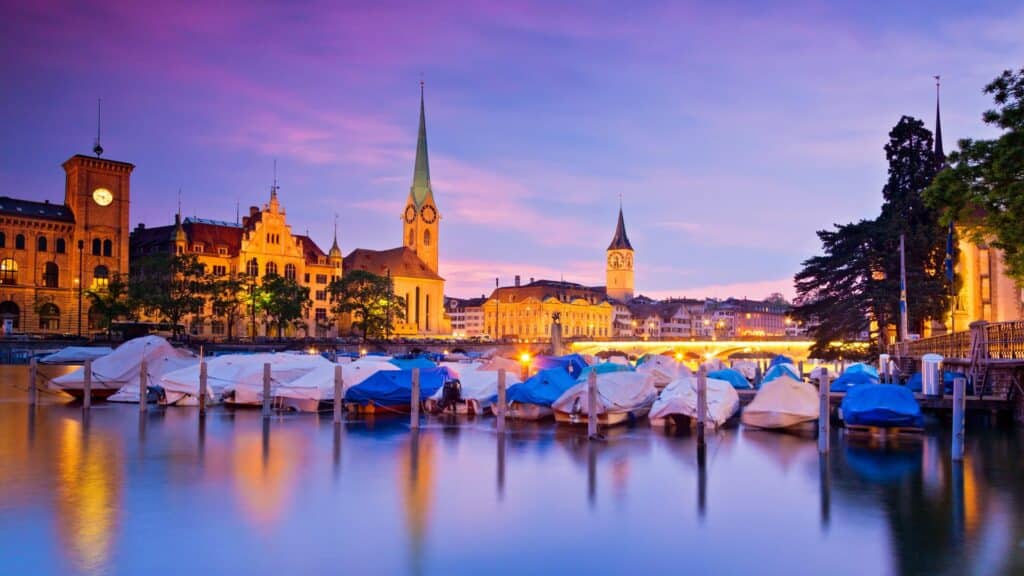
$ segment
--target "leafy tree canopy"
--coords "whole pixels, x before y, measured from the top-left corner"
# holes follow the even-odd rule
[[[393,323],[397,320],[405,320],[405,299],[394,294],[393,281],[389,278],[361,270],[354,270],[333,281],[328,288],[334,304],[332,310],[337,314],[350,314],[353,326],[362,333],[363,339],[384,337],[394,328]]]

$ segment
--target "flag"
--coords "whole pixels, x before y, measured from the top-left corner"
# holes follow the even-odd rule
[[[954,225],[952,219],[948,227],[945,262],[946,274],[948,281],[952,283],[954,279]]]

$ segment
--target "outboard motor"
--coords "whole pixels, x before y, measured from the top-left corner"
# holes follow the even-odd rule
[[[439,410],[444,411],[450,408],[454,411],[457,403],[461,401],[461,382],[457,379],[447,381],[443,386],[441,398],[438,404]]]

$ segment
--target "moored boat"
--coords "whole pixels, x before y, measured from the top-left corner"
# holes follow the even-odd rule
[[[143,359],[146,363],[147,377],[147,386],[159,386],[159,379],[163,374],[193,364],[198,361],[191,352],[175,348],[163,338],[151,335],[133,339],[123,343],[112,352],[95,360],[92,364],[90,389],[92,399],[111,399],[115,401],[138,402],[138,391]],[[85,369],[84,366],[68,374],[55,378],[51,383],[51,388],[65,392],[80,400],[84,395]]]
[[[556,422],[568,424],[586,424],[592,409],[597,417],[599,426],[612,426],[641,419],[647,415],[657,396],[657,392],[650,375],[634,372],[612,372],[597,375],[597,401],[593,407],[589,406],[588,381],[577,382],[552,404]]]
[[[783,374],[763,384],[751,402],[742,410],[741,421],[747,426],[769,429],[781,429],[797,427],[816,420],[819,416],[819,402],[817,389],[812,385],[796,379],[787,374]]]
[[[921,428],[923,424],[923,413],[912,392],[903,385],[876,384],[862,384],[849,389],[840,406],[840,416],[846,426],[863,426],[875,428]]]
[[[649,418],[653,426],[665,425],[668,419],[679,416],[688,418],[691,424],[696,424],[698,408],[697,387],[697,377],[685,377],[673,381],[663,389],[651,409]],[[732,384],[728,381],[708,377],[706,381],[706,416],[705,427],[714,428],[723,426],[739,410],[739,396]]]
[[[406,413],[410,411],[412,399],[412,370],[398,370],[396,371],[378,371],[362,382],[346,390],[344,400],[349,411],[360,413],[383,413],[387,414]],[[433,395],[448,381],[454,379],[454,375],[448,368],[420,369],[418,402],[422,402]]]
[[[506,412],[507,417],[525,420],[538,420],[552,416],[553,412],[551,405],[577,383],[565,368],[555,368],[540,371],[523,382],[509,387],[507,391],[508,408]]]

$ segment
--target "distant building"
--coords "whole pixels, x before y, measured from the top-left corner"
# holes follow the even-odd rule
[[[713,329],[713,335],[720,338],[745,337],[785,337],[790,324],[789,319],[790,305],[780,302],[729,298],[723,301],[709,300],[706,306],[706,317],[710,311],[710,325]]]
[[[612,336],[613,316],[613,306],[608,300],[603,287],[589,287],[570,282],[547,280],[536,280],[524,285],[519,285],[518,278],[515,286],[496,288],[483,305],[484,321],[484,331],[493,338],[510,338],[534,340],[549,340],[553,314],[558,314],[562,325],[563,337],[608,338]]]
[[[453,338],[475,338],[484,334],[484,318],[483,305],[487,297],[468,299],[446,298],[446,307],[451,324]]]
[[[607,295],[610,299],[628,303],[633,298],[634,290],[634,251],[626,233],[622,209],[620,205],[615,233],[607,251],[606,284]]]
[[[87,334],[100,329],[100,317],[90,309],[90,300],[82,293],[91,290],[103,290],[113,276],[128,272],[130,177],[135,166],[129,163],[75,154],[62,165],[66,175],[64,204],[55,204],[0,197],[0,329],[2,333],[25,332]]]

